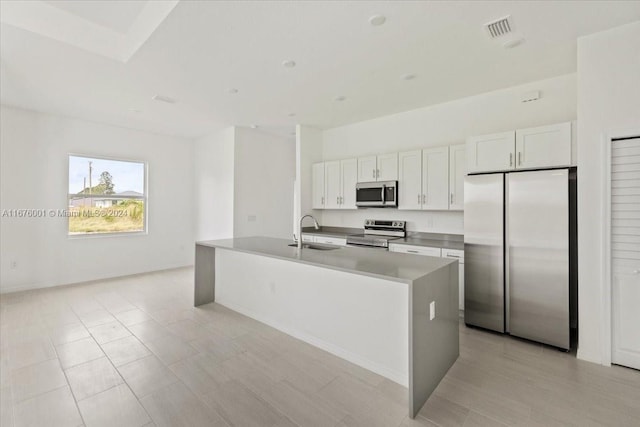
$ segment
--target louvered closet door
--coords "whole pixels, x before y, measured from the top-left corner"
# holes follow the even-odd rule
[[[617,140],[612,141],[611,155],[611,238],[612,294],[613,339],[612,362],[618,364],[640,369],[640,137],[631,139]]]

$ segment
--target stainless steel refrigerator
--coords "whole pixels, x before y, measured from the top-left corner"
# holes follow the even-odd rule
[[[465,307],[464,317],[466,324],[509,334],[566,349],[572,348],[572,328],[577,329],[577,271],[576,182],[574,169],[547,170],[473,175],[466,177],[464,192]]]

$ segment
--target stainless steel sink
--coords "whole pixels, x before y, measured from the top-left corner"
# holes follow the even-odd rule
[[[302,246],[303,249],[325,250],[332,250],[339,249],[339,247],[337,246],[330,246],[311,244],[307,243],[303,243]],[[290,244],[287,246],[293,247],[297,247],[297,243],[292,243],[294,244]]]

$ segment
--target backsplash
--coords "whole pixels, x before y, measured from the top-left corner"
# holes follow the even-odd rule
[[[407,222],[407,231],[413,231],[439,233],[463,234],[464,230],[463,223],[463,211],[414,211],[385,208],[367,208],[369,209],[347,210],[323,210],[319,222],[324,226],[345,227],[362,228],[365,219],[376,219],[403,220]]]

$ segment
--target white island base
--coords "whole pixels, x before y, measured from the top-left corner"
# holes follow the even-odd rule
[[[407,282],[406,274],[415,275],[417,270],[406,261],[425,263],[425,257],[397,254],[376,250],[346,248],[330,251],[303,250],[303,255],[290,260],[280,254],[260,254],[239,248],[236,238],[233,247],[225,247],[224,241],[200,242],[196,247],[196,305],[212,301],[216,302],[408,387],[410,416],[414,417],[458,356],[457,265],[455,261],[438,261],[427,274]],[[388,279],[376,272],[382,261],[389,263],[394,271]],[[435,305],[435,318],[430,321],[430,306],[433,301]],[[366,258],[353,260],[355,265],[344,261],[354,256]],[[287,244],[286,240],[270,239],[275,244]],[[384,258],[370,260],[367,255]],[[349,265],[354,265],[354,272],[349,272]]]

